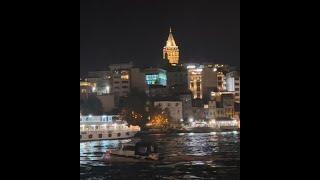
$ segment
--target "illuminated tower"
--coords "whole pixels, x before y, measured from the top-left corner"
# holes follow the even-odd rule
[[[169,34],[167,42],[166,40],[166,45],[163,49],[163,59],[167,59],[171,65],[177,65],[179,61],[179,50],[177,45],[176,44],[172,34],[171,28],[170,26],[170,30]]]

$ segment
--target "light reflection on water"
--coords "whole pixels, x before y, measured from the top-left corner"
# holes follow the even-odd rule
[[[116,148],[122,143],[127,142],[131,140],[110,140],[80,143],[80,177],[83,179],[166,179],[239,179],[240,171],[240,133],[235,131],[233,132],[195,133],[181,133],[174,135],[150,135],[142,138],[152,140],[158,144],[160,153],[164,158],[161,162],[141,163],[136,163],[106,164],[101,161],[104,152],[108,149],[112,149]],[[184,156],[193,157],[187,161],[180,158]]]

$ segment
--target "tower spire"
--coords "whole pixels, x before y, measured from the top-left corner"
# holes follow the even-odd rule
[[[169,34],[168,38],[166,42],[166,46],[163,49],[163,58],[168,60],[170,64],[178,64],[179,58],[179,51],[178,46],[177,46],[173,37],[171,25],[169,29]]]
[[[173,47],[174,46],[175,48],[176,45],[175,40],[174,40],[171,27],[170,26],[170,30],[168,38],[166,45],[168,47]]]

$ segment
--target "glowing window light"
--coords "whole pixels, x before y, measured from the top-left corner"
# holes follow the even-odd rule
[[[110,92],[110,86],[106,86],[106,93],[109,94]]]
[[[202,72],[204,70],[202,68],[198,68],[193,71],[197,72]]]
[[[194,65],[189,65],[188,64],[187,69],[193,69],[197,67]]]
[[[121,80],[129,80],[129,75],[121,75]]]

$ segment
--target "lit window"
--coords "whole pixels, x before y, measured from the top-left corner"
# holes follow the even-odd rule
[[[126,75],[121,75],[121,79],[124,80],[129,80],[129,75],[128,74]]]

